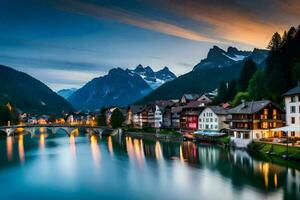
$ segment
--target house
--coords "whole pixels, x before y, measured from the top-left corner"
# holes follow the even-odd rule
[[[171,128],[176,129],[180,129],[180,114],[181,112],[183,107],[181,106],[177,106],[175,107],[171,107]]]
[[[184,105],[180,114],[180,129],[185,130],[197,130],[198,128],[198,119],[199,115],[202,111],[204,108],[201,102],[191,102],[185,106]]]
[[[32,125],[39,123],[38,122],[36,117],[28,117],[27,122],[27,124]]]
[[[71,113],[68,117],[67,115],[67,120],[66,120],[68,124],[74,124],[74,117]]]
[[[283,94],[285,100],[286,118],[286,124],[289,126],[300,126],[300,81],[298,81],[298,85],[290,90]],[[296,137],[300,137],[300,132],[298,132],[292,131],[288,133],[289,136]]]
[[[215,97],[216,96],[210,93],[204,93],[204,94],[200,96],[197,100],[197,101],[201,102],[205,105],[207,105],[211,103],[212,103],[212,102]]]
[[[171,109],[172,111],[172,106],[166,106],[163,111],[162,116],[162,127],[165,128],[171,128],[172,126],[172,114]]]
[[[228,110],[220,106],[208,106],[200,113],[198,121],[198,129],[202,131],[219,131],[225,129],[229,128],[228,124],[225,123],[227,114],[228,114]]]
[[[180,104],[186,104],[192,101],[196,101],[200,96],[199,94],[184,94],[180,100],[180,102],[179,100]]]
[[[141,112],[143,111],[144,107],[145,106],[136,105],[132,105],[128,107],[127,111],[126,122],[124,122],[128,125],[132,125],[134,127],[141,127]]]
[[[39,117],[37,121],[37,124],[47,124],[49,121],[49,117],[47,115],[43,115]]]
[[[282,127],[284,124],[284,111],[277,105],[268,100],[263,100],[261,101],[253,101],[247,102],[243,101],[240,105],[229,110],[228,111],[228,115],[226,119],[227,123],[229,123],[229,127],[230,131],[231,139],[237,147],[245,147],[254,140],[269,138],[278,137],[283,137],[282,132],[275,132],[270,129]]]

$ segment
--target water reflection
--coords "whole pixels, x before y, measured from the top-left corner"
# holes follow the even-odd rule
[[[109,136],[108,139],[108,150],[111,156],[113,156],[114,153],[113,150],[112,136]]]
[[[39,144],[39,148],[43,151],[45,148],[45,134],[43,133],[41,134],[40,135]]]
[[[100,150],[98,144],[98,137],[95,135],[91,135],[90,137],[91,151],[94,164],[94,167],[97,169],[99,169],[100,165]]]
[[[18,148],[19,158],[22,164],[23,163],[25,162],[24,147],[23,139],[23,135],[19,135],[18,138]]]
[[[136,160],[139,164],[140,166],[143,165],[144,161],[144,153],[143,144],[141,139],[134,139],[130,137],[125,137],[126,147],[127,152],[128,156],[131,161],[135,161]]]
[[[6,143],[7,149],[6,148],[7,154],[7,158],[10,162],[12,160],[13,152],[13,137],[9,136],[11,137],[7,137],[6,139]]]
[[[76,145],[75,138],[74,134],[71,134],[70,137],[70,149],[71,153],[75,158],[76,154]]]
[[[14,165],[11,169],[17,177],[22,177],[24,172],[17,167],[22,163],[26,168],[26,172],[39,175],[46,179],[39,182],[33,179],[34,189],[40,184],[44,187],[60,185],[63,191],[80,193],[94,187],[94,192],[101,195],[101,189],[108,184],[112,191],[121,189],[127,193],[142,198],[141,193],[136,193],[139,185],[143,182],[143,191],[150,192],[161,195],[161,199],[166,199],[163,194],[175,193],[180,195],[173,195],[179,199],[201,198],[206,199],[223,196],[219,196],[213,191],[224,190],[224,199],[238,199],[237,197],[252,199],[265,199],[275,197],[275,199],[300,199],[300,172],[296,169],[286,167],[263,161],[250,156],[248,152],[186,142],[177,143],[138,139],[130,137],[109,136],[101,139],[96,134],[88,134],[88,138],[75,132],[69,136],[65,135],[57,138],[53,135],[43,133],[32,137],[25,135],[3,138],[0,142],[0,176],[8,176],[12,175],[1,168]],[[109,150],[101,152],[100,145],[102,145]],[[28,182],[24,181],[24,185],[19,186],[28,188]],[[60,180],[61,184],[56,179],[60,176],[65,178]],[[40,150],[44,152],[41,158]],[[155,188],[155,192],[149,188]],[[33,191],[39,193],[39,189]],[[25,151],[26,153],[26,164],[25,161]],[[31,165],[36,167],[31,169]],[[99,173],[103,171],[108,173]],[[51,177],[57,174],[55,178]],[[89,170],[93,168],[97,170]],[[160,197],[155,195],[152,197]]]

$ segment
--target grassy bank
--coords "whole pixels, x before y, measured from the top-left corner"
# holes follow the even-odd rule
[[[146,127],[142,129],[136,128],[124,128],[124,131],[127,132],[143,133],[160,134],[166,135],[170,135],[178,137],[179,137],[183,136],[178,132],[174,130],[165,130],[167,129],[158,130],[154,128],[148,127]]]
[[[289,146],[287,152],[287,147],[282,145],[264,143],[260,142],[254,142],[248,145],[248,149],[249,153],[269,162],[277,163],[277,164],[289,166],[299,169],[300,168],[299,164],[300,160],[300,148],[294,147]]]

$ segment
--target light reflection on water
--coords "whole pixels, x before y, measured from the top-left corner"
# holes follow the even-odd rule
[[[0,157],[0,176],[8,181],[4,184],[0,182],[1,191],[0,199],[7,197],[22,197],[43,196],[47,199],[64,196],[76,199],[85,199],[87,196],[92,199],[104,198],[141,199],[241,199],[299,199],[300,191],[300,172],[297,170],[257,160],[244,151],[224,149],[213,146],[196,145],[192,142],[185,142],[179,143],[152,141],[127,137],[121,138],[112,136],[101,138],[94,134],[80,135],[78,130],[69,136],[48,135],[44,131],[37,135],[21,135],[0,140],[0,155],[5,155]],[[10,188],[16,187],[25,189],[19,194]],[[32,172],[36,178],[28,180],[28,176],[32,176]],[[51,188],[56,188],[54,193]]]

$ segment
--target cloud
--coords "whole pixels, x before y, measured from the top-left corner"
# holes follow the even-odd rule
[[[226,1],[222,2],[218,1],[212,1],[202,0],[198,1],[192,0],[185,0],[184,2],[175,0],[164,1],[164,7],[170,9],[170,8],[179,15],[185,16],[193,20],[211,25],[211,34],[221,37],[225,40],[249,44],[253,46],[265,47],[274,32],[278,31],[281,32],[298,22],[300,15],[300,1],[293,0],[288,2],[276,0],[272,1],[266,0],[242,1],[234,0],[236,1]],[[154,0],[154,3],[157,7],[160,2]]]
[[[42,58],[32,57],[20,56],[8,55],[0,54],[0,61],[3,63],[11,63],[20,67],[26,66],[30,66],[30,68],[39,69],[45,69],[66,70],[84,71],[97,72],[105,72],[111,68],[109,66],[101,64],[89,62],[79,61],[72,61],[55,59],[47,58]]]
[[[115,20],[119,22],[150,30],[178,37],[195,41],[203,42],[220,43],[224,43],[224,41],[219,40],[212,37],[174,24],[175,23],[170,23],[160,20],[152,19],[124,9],[117,7],[113,7],[111,8],[96,4],[87,3],[76,0],[66,0],[62,1],[57,1],[56,6],[61,9],[71,12],[83,15],[89,16],[100,19],[107,18]]]

